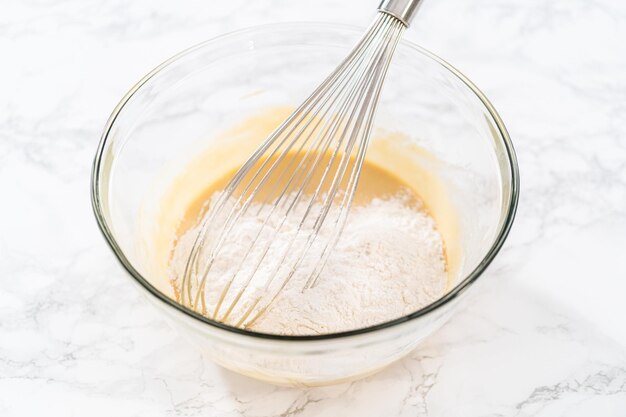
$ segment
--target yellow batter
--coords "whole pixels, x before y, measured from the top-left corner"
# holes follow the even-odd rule
[[[155,284],[160,290],[175,298],[172,289],[168,284],[167,269],[176,238],[197,223],[209,198],[214,192],[222,189],[228,180],[260,143],[290,114],[293,108],[270,108],[263,113],[248,118],[211,141],[209,147],[190,161],[163,194],[160,206],[155,216],[149,216],[156,220],[146,225],[147,235],[153,237],[144,241],[151,268],[156,268],[156,275],[164,278]],[[376,197],[387,197],[402,191],[411,195],[413,201],[420,204],[434,219],[444,242],[449,276],[448,288],[454,283],[460,260],[456,215],[449,201],[444,184],[436,177],[437,160],[415,145],[403,134],[376,131],[368,148],[355,198],[354,204],[363,204]]]
[[[353,205],[364,205],[373,199],[389,197],[402,193],[408,203],[423,206],[417,194],[403,180],[387,170],[370,162],[366,161],[362,167],[359,183],[354,196]],[[206,208],[206,204],[214,193],[224,190],[227,183],[235,174],[237,168],[225,174],[218,180],[207,185],[205,189],[191,202],[183,216],[175,235],[180,236],[191,227],[195,226],[202,217]],[[255,199],[259,201],[274,201],[274,195],[268,196],[266,191],[273,190],[276,184],[276,190],[284,189],[287,185],[288,178],[294,173],[294,169],[303,159],[305,155],[301,153],[290,152],[271,169],[276,174],[274,179],[271,175],[267,182],[270,186],[261,187],[255,195]],[[314,171],[308,186],[304,188],[306,194],[310,195],[321,181],[323,169]],[[320,166],[325,167],[332,156],[329,152],[320,158]],[[349,174],[345,174],[340,189],[345,189],[347,185]],[[351,158],[346,171],[350,173],[355,160]],[[266,166],[271,166],[278,159],[274,156]],[[267,159],[261,159],[258,164],[263,164]],[[247,184],[248,180],[244,177],[243,184]],[[256,166],[250,172],[256,172]],[[329,185],[330,178],[324,184]],[[315,157],[308,155],[309,160]],[[322,193],[328,190],[322,189]],[[260,172],[265,173],[266,169]]]

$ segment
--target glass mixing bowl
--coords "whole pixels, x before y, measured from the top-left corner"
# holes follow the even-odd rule
[[[412,143],[428,152],[423,165],[440,181],[456,214],[456,249],[459,260],[454,280],[445,297],[409,315],[371,327],[318,336],[281,336],[242,330],[210,320],[176,303],[163,272],[155,269],[147,255],[151,243],[144,231],[163,228],[153,208],[159,206],[162,188],[185,167],[191,157],[211,145],[211,140],[229,140],[217,134],[246,116],[273,106],[297,106],[338,63],[362,34],[362,30],[334,25],[297,23],[264,26],[235,32],[197,45],[164,62],[135,85],[114,110],[106,126],[93,164],[92,201],[97,221],[109,245],[133,281],[177,331],[197,343],[211,359],[231,370],[273,383],[310,386],[344,381],[370,374],[410,352],[417,344],[446,321],[500,249],[512,224],[518,199],[519,177],[514,150],[501,119],[486,98],[465,76],[435,55],[407,41],[401,41],[389,71],[376,120],[376,128],[402,132]]]

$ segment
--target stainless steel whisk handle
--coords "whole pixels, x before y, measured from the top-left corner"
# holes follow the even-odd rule
[[[423,0],[384,0],[379,4],[378,10],[389,14],[395,17],[404,23],[405,26],[409,26],[419,6]]]

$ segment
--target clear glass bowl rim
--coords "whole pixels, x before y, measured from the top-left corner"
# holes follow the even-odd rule
[[[508,235],[515,217],[519,198],[519,168],[514,148],[503,122],[494,107],[482,92],[462,73],[446,61],[427,50],[405,39],[400,42],[406,47],[431,59],[442,66],[462,82],[476,95],[493,119],[503,141],[497,145],[502,147],[506,155],[510,172],[510,195],[506,205],[506,211],[504,219],[493,243],[479,264],[463,279],[445,295],[432,303],[406,316],[372,326],[341,332],[318,335],[301,335],[295,336],[271,334],[251,331],[234,327],[215,321],[179,304],[159,291],[132,266],[117,243],[103,213],[103,207],[99,193],[100,187],[100,168],[109,135],[118,116],[132,96],[155,75],[184,56],[204,47],[246,34],[303,29],[306,25],[307,30],[322,29],[352,31],[363,33],[363,29],[355,26],[330,23],[308,22],[290,22],[260,25],[234,31],[209,39],[184,50],[168,59],[152,70],[133,86],[119,102],[108,119],[101,137],[92,166],[91,181],[90,185],[92,208],[100,230],[112,251],[125,270],[150,294],[165,305],[207,325],[233,333],[248,337],[281,341],[330,340],[375,332],[392,327],[428,314],[447,304],[458,297],[471,286],[486,269],[500,250]]]

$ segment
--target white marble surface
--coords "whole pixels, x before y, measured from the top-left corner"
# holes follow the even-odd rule
[[[427,0],[408,36],[455,64],[481,87],[498,108],[518,149],[522,178],[522,193],[517,221],[507,244],[484,278],[481,291],[467,307],[409,357],[374,376],[355,383],[308,390],[274,387],[227,372],[202,359],[198,351],[182,340],[143,301],[105,245],[92,216],[89,198],[89,168],[105,119],[124,92],[149,69],[181,49],[218,34],[254,24],[292,20],[332,21],[366,25],[377,1],[246,1],[2,0],[0,8],[0,416],[198,416],[203,415],[251,416],[626,416],[626,38],[626,2],[618,0]]]

